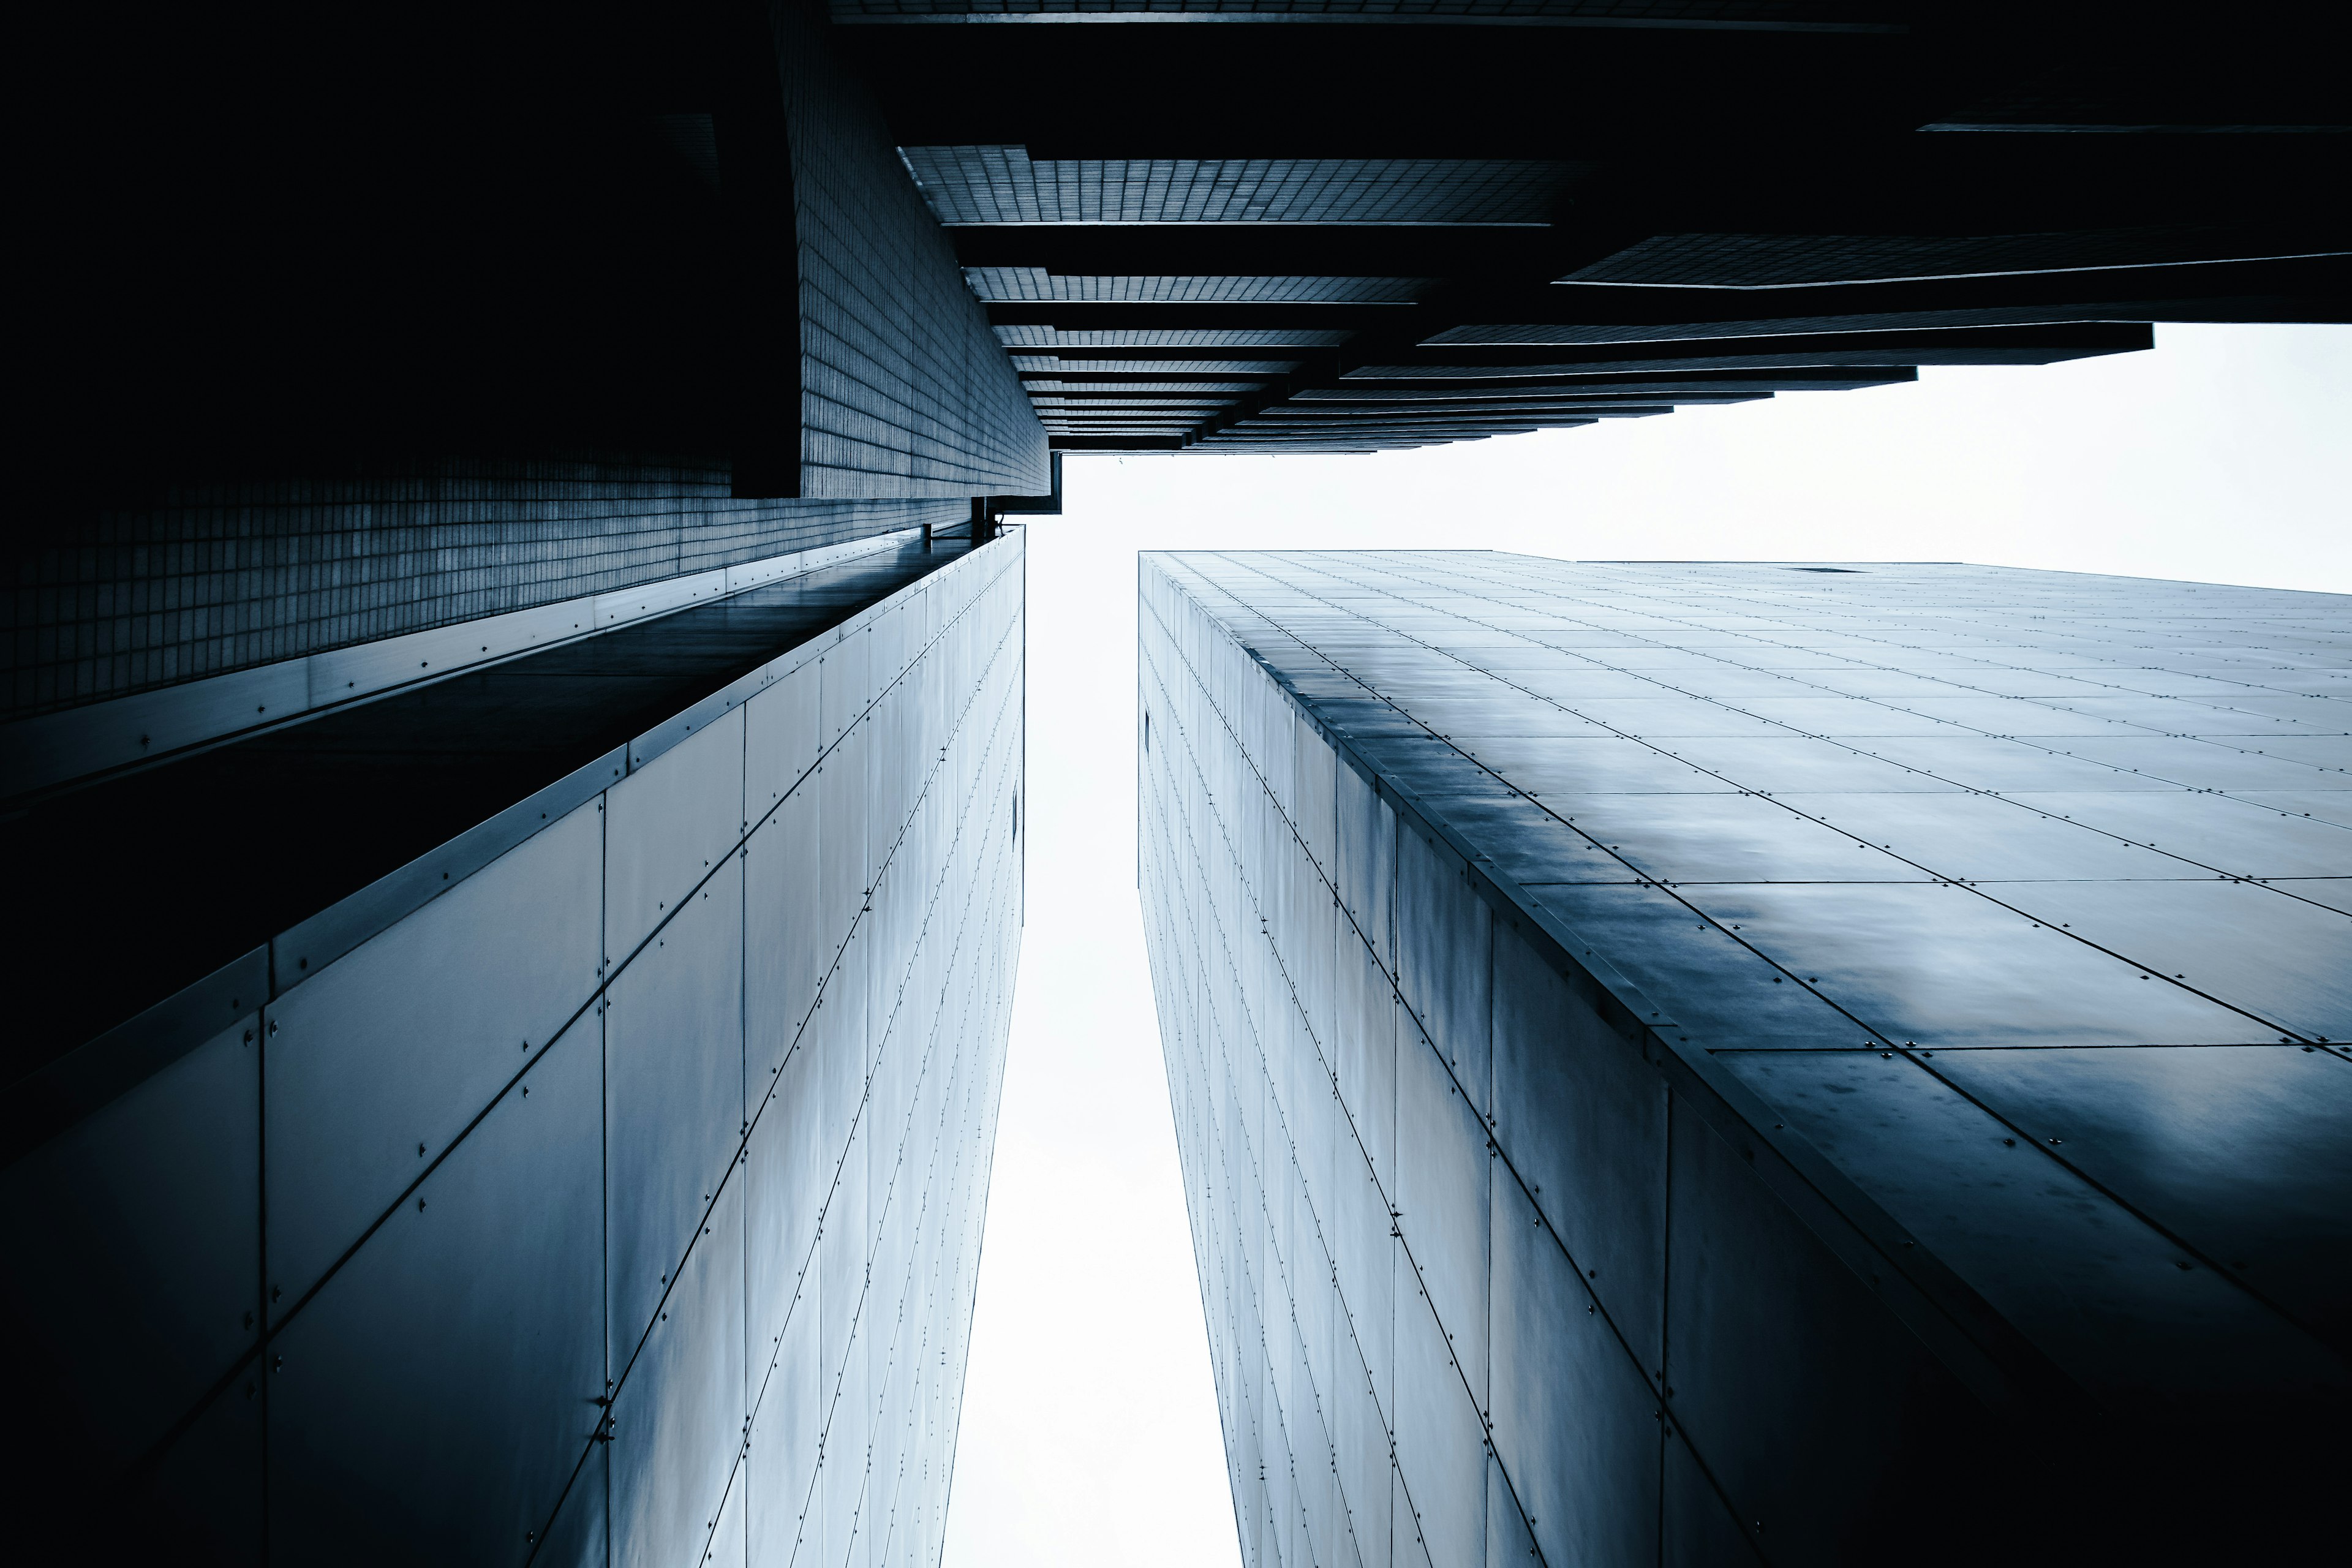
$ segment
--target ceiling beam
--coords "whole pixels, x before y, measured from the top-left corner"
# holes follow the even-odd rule
[[[1717,370],[1682,373],[1662,382],[1654,372],[1608,372],[1515,376],[1507,370],[1492,370],[1496,353],[1527,361],[1540,356],[1542,350],[1460,351],[1461,354],[1489,371],[1472,378],[1413,376],[1375,379],[1360,370],[1350,373],[1345,384],[1441,391],[1456,388],[1481,393],[1534,386],[1585,387],[1659,390],[1667,385],[1731,391],[1798,389],[1804,386],[1837,391],[1891,381],[1916,380],[1916,370],[1887,364],[1861,374],[1849,370],[1800,369],[1779,371],[1762,381],[1747,372]],[[1124,358],[1129,350],[1063,350],[1068,363],[1097,363],[1079,355]],[[1104,373],[1086,372],[1080,377],[1090,381]]]
[[[1385,314],[1410,313],[1414,308],[1409,301],[1389,304],[1356,302],[1317,303],[1017,300],[989,300],[983,305],[992,326],[1044,326],[1064,331],[1228,330],[1257,331],[1356,331],[1370,327]],[[1026,352],[1019,345],[1009,345],[1011,353]]]
[[[1179,276],[1434,277],[1464,271],[1516,273],[1544,266],[1551,241],[1548,226],[1156,222],[1134,223],[950,225],[947,229],[961,265],[971,268],[1037,268],[1054,275],[1105,277]]]
[[[1487,329],[1488,336],[1467,341],[1616,342],[1760,336],[1791,332],[2016,326],[2087,321],[2352,321],[2352,228],[2342,236],[2298,241],[2341,245],[2342,253],[2313,257],[1775,288],[1566,284],[1494,287],[1466,279],[1421,303],[1045,300],[993,301],[986,308],[996,325],[1050,325],[1063,331],[1306,327],[1413,333],[1422,341]],[[1495,339],[1494,328],[1556,329],[1542,338]]]
[[[1626,284],[1545,286],[1564,237],[1550,227],[1488,229],[1422,226],[1183,223],[1117,225],[1004,225],[949,228],[965,265],[1032,266],[1062,277],[1438,278],[1502,281],[1468,319],[1524,324],[1675,328],[1692,321],[1764,329],[1770,321],[1874,318],[1890,326],[1929,315],[1948,325],[2063,319],[2086,308],[2113,320],[2315,320],[2313,309],[2343,316],[2352,284],[2352,226],[2191,237],[2160,234],[2140,240],[2141,247],[2197,246],[2225,258],[2231,247],[2282,253],[2268,258],[2208,260],[1778,287],[1701,287]],[[1891,266],[1857,243],[1848,267]],[[2331,247],[2337,255],[2288,254]],[[1509,287],[1532,277],[1538,287]]]

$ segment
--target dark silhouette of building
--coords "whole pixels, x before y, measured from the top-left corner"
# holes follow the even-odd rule
[[[894,133],[1060,448],[1359,451],[1660,413],[1675,406],[1907,380],[1920,365],[2040,363],[2147,346],[2149,321],[2345,319],[2347,228],[2310,197],[2343,181],[2345,102],[2328,70],[2333,23],[2296,7],[2258,6],[2216,27],[2120,7],[1777,3],[1642,5],[1601,0],[1003,5],[845,0],[833,7],[839,46],[874,81]]]
[[[1140,577],[1139,884],[1244,1562],[1268,1563],[2200,1562],[2295,1555],[2329,1534],[2352,1405],[2352,701],[2341,689],[2352,602],[2338,596],[1945,565],[1576,564],[1481,552],[1146,555]]]
[[[8,1327],[35,1453],[5,1494],[52,1554],[549,1560],[935,1556],[1019,900],[1021,536],[1003,519],[1057,508],[1066,451],[1364,451],[1913,377],[1918,365],[2041,363],[2146,346],[2152,321],[2344,320],[2343,107],[2324,17],[2260,5],[2181,26],[2119,7],[1579,3],[1044,7],[515,0],[302,9],[226,3],[50,10],[19,26],[17,479],[8,510],[0,785],[16,1016],[0,1086]],[[667,1069],[636,1079],[651,1015]],[[764,752],[764,711],[807,742]]]
[[[51,20],[29,174],[26,473],[12,528],[11,718],[415,629],[908,527],[963,527],[1051,492],[1048,450],[1369,450],[1913,378],[1920,365],[2036,363],[2146,347],[2152,321],[2345,320],[2347,138],[2327,16],[2260,2],[2193,26],[2130,7],[1748,0],[1664,5],[1601,0],[992,5],[879,0],[373,5],[300,17],[235,1]]]

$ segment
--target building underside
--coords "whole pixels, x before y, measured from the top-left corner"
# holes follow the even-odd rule
[[[0,844],[14,880],[0,961],[21,1013],[0,1056],[0,1311],[34,1464],[0,1486],[33,1558],[139,1552],[193,1562],[937,1562],[1022,913],[1025,537],[1003,519],[1059,510],[1064,453],[1370,452],[1916,378],[1921,366],[2046,363],[2148,347],[2155,322],[2352,321],[2347,117],[2326,18],[2265,3],[2177,24],[2137,8],[1786,0],[1426,0],[1051,5],[875,0],[370,0],[326,10],[201,3],[49,10],[20,27],[16,481],[0,547]]]
[[[662,457],[715,476],[739,500],[1020,495],[1044,490],[1030,410],[1057,451],[1374,450],[1913,378],[1923,365],[2044,363],[2147,346],[2150,322],[2344,321],[2347,310],[2347,121],[2325,17],[2277,4],[2190,26],[2112,4],[2044,9],[1861,0],[1437,0],[1398,5],[1236,0],[902,0],[569,6],[521,0],[488,8],[425,4],[299,27],[265,26],[244,6],[173,14],[78,41],[58,80],[86,129],[41,169],[62,213],[58,378],[83,394],[40,411],[36,426],[84,458],[61,489],[145,492],[183,479],[378,471],[430,458]]]
[[[2066,21],[2007,6],[1738,3],[1662,6],[1599,3],[978,5],[835,0],[835,39],[876,87],[894,135],[1059,450],[1369,451],[1660,414],[1677,407],[1913,380],[1920,366],[2044,363],[2147,346],[2151,321],[2344,320],[2347,227],[2307,198],[2342,181],[2341,93],[2296,65],[2295,23],[2177,30],[2110,6],[2069,7]]]

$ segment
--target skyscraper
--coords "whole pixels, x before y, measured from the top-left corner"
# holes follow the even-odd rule
[[[1471,552],[1147,555],[1140,576],[1140,889],[1245,1562],[1282,1564],[2181,1559],[2286,1550],[2325,1532],[2352,1392],[2345,1361],[2352,1215],[2352,709],[2341,689],[2352,605],[2337,596],[1941,565],[1575,564]]]
[[[933,1562],[940,1549],[1022,907],[1023,546],[1017,532],[977,549],[895,539],[769,568],[769,583],[610,628],[37,802],[8,826],[16,952],[74,1000],[26,1012],[0,1188],[8,1319],[27,1435],[27,1547],[108,1511],[106,1556],[163,1552],[200,1561]],[[131,888],[206,850],[196,878]]]
[[[1064,452],[1367,451],[1912,378],[1921,365],[2039,363],[2145,347],[2153,321],[2344,320],[2343,137],[2326,17],[2243,12],[2177,34],[2133,14],[1739,0],[1664,8],[1580,0],[1376,9],[1332,2],[416,4],[307,14],[228,4],[46,13],[27,25],[17,477],[6,537],[0,820],[16,893],[2,952],[21,1009],[0,1079],[8,1313],[44,1463],[8,1484],[76,1505],[16,1509],[71,1534],[82,1518],[226,1558],[673,1556],[933,1553],[1018,901],[1020,572],[1005,517],[1057,510]],[[817,1316],[784,1262],[824,1214]]]

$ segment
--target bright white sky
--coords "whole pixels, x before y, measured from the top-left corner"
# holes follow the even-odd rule
[[[1486,547],[1575,559],[1948,560],[2352,593],[2352,327],[2158,327],[2156,351],[2044,368],[1927,370],[1914,386],[1830,393],[1404,453],[1348,458],[1078,458],[1067,461],[1066,516],[1034,521],[1029,537],[1029,805],[1028,911],[943,1568],[1224,1568],[1239,1560],[1134,886],[1135,554],[1139,549]]]

